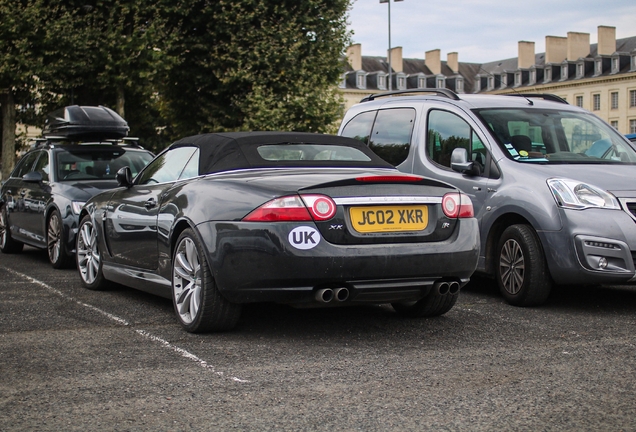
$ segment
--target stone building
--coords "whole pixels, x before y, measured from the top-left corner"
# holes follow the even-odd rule
[[[458,52],[449,53],[443,61],[439,49],[427,51],[424,59],[403,58],[401,46],[391,49],[392,89],[397,90],[446,88],[459,93],[551,93],[593,112],[611,124],[622,133],[636,133],[636,36],[616,40],[616,27],[598,26],[598,43],[590,44],[590,33],[568,32],[567,37],[545,36],[546,53],[535,53],[534,42],[518,41],[518,57],[478,64],[460,62]],[[355,44],[347,50],[348,63],[340,85],[347,109],[369,94],[387,91],[388,63],[385,57],[363,56],[361,44]]]

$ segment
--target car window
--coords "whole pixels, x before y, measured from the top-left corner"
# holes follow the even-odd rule
[[[35,151],[29,153],[23,157],[14,170],[11,177],[22,177],[29,172],[30,172],[33,165],[38,156],[39,152]]]
[[[172,182],[177,180],[180,176],[191,157],[196,150],[196,147],[190,146],[183,146],[170,149],[162,153],[154,160],[140,173],[139,177],[136,181],[137,184],[150,184]]]
[[[437,110],[431,110],[428,117],[428,122],[426,150],[427,157],[437,164],[450,169],[450,161],[452,152],[456,148],[465,148],[472,160],[480,164],[482,173],[486,163],[487,151],[483,143],[467,122],[455,114],[447,111]]]
[[[624,141],[615,129],[589,113],[553,110],[533,109],[508,109],[500,108],[476,110],[478,114],[493,133],[510,158],[522,162],[585,164],[636,164],[636,151]]]
[[[41,151],[40,155],[34,168],[34,172],[39,172],[42,176],[43,181],[49,181],[49,156],[47,151]]]
[[[125,166],[130,167],[132,175],[134,176],[145,167],[152,158],[151,154],[145,151],[136,151],[114,146],[114,148],[92,149],[80,146],[72,147],[71,146],[57,152],[56,157],[56,168],[58,181],[114,180],[118,170]]]
[[[357,139],[367,144],[369,143],[369,138],[373,124],[377,111],[364,112],[351,119],[343,129],[340,135],[351,138]]]
[[[345,146],[312,144],[274,144],[272,145],[263,145],[258,147],[257,152],[265,161],[323,161],[327,160],[348,161],[371,161],[370,157],[365,154],[361,151],[355,148]]]
[[[192,156],[191,156],[179,178],[180,179],[184,179],[191,178],[195,177],[199,175],[199,151],[198,147]]]

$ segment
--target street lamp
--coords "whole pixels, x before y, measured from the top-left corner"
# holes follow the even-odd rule
[[[390,0],[379,0],[380,3],[388,3],[388,54],[387,52],[389,73],[388,82],[389,80],[388,86],[388,90],[391,91],[392,89],[392,77],[391,54],[391,23],[390,4]],[[396,2],[404,0],[393,0]]]

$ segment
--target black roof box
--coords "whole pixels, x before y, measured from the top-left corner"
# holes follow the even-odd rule
[[[46,119],[43,135],[48,138],[57,137],[76,141],[120,139],[127,136],[129,129],[126,121],[114,111],[104,106],[84,106],[72,105],[55,111],[49,114]]]

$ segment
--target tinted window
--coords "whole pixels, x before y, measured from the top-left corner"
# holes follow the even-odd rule
[[[409,152],[411,138],[415,117],[415,109],[405,108],[407,109],[396,109],[380,110],[377,115],[369,141],[369,147],[378,155],[387,162],[395,166],[399,165],[406,160]]]
[[[152,155],[144,151],[127,151],[126,149],[119,147],[99,149],[90,149],[77,146],[77,148],[66,148],[56,154],[57,166],[56,168],[58,181],[94,180],[115,179],[116,174],[119,169],[125,166],[130,167],[133,177],[152,159]]]
[[[346,125],[341,134],[343,136],[360,140],[366,144],[368,144],[372,126],[377,111],[372,111],[359,114],[355,117]]]
[[[47,151],[41,151],[40,155],[34,168],[34,172],[39,172],[42,176],[43,181],[49,181],[49,156]]]
[[[450,160],[452,152],[456,148],[465,148],[473,161],[477,162],[481,165],[482,171],[486,161],[486,149],[483,143],[474,132],[470,125],[460,117],[450,112],[438,110],[432,110],[429,115],[428,122],[428,134],[426,152],[429,159],[442,166],[450,168]]]
[[[150,184],[171,182],[176,181],[184,170],[186,165],[197,148],[189,146],[174,148],[162,153],[144,169],[136,183],[139,184]]]
[[[38,156],[39,152],[36,151],[29,153],[23,157],[23,158],[18,164],[14,170],[12,174],[13,177],[22,177],[27,173],[31,171],[33,164]]]

